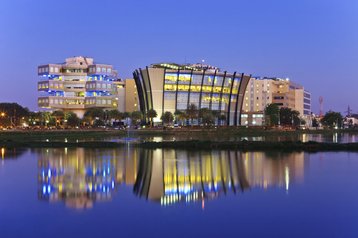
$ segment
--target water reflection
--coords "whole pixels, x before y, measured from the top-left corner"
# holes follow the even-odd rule
[[[40,200],[57,201],[64,201],[66,206],[79,209],[92,207],[95,201],[107,201],[111,199],[118,186],[123,183],[130,184],[134,183],[136,175],[136,162],[137,160],[136,151],[126,150],[124,154],[122,150],[102,149],[65,148],[63,149],[41,149],[36,152],[39,154],[38,165],[38,196]]]
[[[281,187],[288,191],[290,183],[297,181],[302,181],[304,175],[305,159],[305,153],[294,153],[290,154],[274,153],[268,154],[257,152],[250,152],[246,153],[231,151],[195,152],[168,150],[149,150],[145,151],[141,151],[141,158],[139,162],[138,175],[134,188],[134,192],[140,197],[144,197],[150,200],[157,201],[163,205],[167,205],[179,202],[191,202],[201,200],[216,198],[223,194],[232,193],[236,194],[252,188],[259,188],[266,189],[271,186]]]
[[[158,203],[164,206],[180,202],[185,203],[200,201],[205,205],[205,201],[218,198],[229,193],[238,194],[254,188],[265,189],[272,187],[278,187],[287,191],[292,183],[303,180],[305,167],[307,162],[305,153],[294,153],[286,154],[278,152],[265,153],[259,152],[215,151],[204,151],[198,152],[168,149],[144,150],[129,147],[121,149],[83,149],[79,148],[71,149],[40,149],[35,151],[39,155],[38,164],[38,196],[40,200],[51,201],[62,201],[69,207],[79,209],[92,208],[94,203],[100,201],[110,201],[120,186],[128,185],[133,186],[133,192],[138,196]]]
[[[11,159],[16,159],[22,156],[24,152],[28,151],[26,150],[28,149],[20,148],[10,148],[0,147],[0,156],[2,160]]]

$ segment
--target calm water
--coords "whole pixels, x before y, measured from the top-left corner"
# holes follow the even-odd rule
[[[358,142],[358,134],[354,133],[327,133],[325,134],[310,134],[290,135],[276,136],[278,135],[270,136],[253,136],[249,137],[235,136],[221,136],[216,138],[210,137],[210,140],[225,141],[240,141],[244,140],[253,141],[299,141],[305,142],[312,141],[332,143],[353,143]],[[199,140],[204,140],[209,139],[207,135],[199,133],[195,133],[191,134],[189,133],[185,133],[174,135],[151,136],[141,135],[136,135],[135,132],[129,132],[126,136],[112,136],[104,137],[103,140],[105,141],[120,142],[153,141],[157,142],[166,141]],[[51,139],[54,141],[76,142],[91,141],[97,141],[99,138],[73,139],[66,139]],[[40,139],[43,141],[51,141],[48,139]]]
[[[178,150],[142,150],[129,147],[118,149],[11,149],[0,148],[0,238],[13,237],[358,237],[358,153],[318,153],[314,154],[300,153],[246,153],[231,151],[204,151],[198,152]]]

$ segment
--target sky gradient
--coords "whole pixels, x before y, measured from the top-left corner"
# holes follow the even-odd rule
[[[358,59],[358,0],[241,0],[201,1],[185,0],[177,1],[151,0],[103,0],[99,1],[83,0],[0,0],[0,68],[2,73],[0,92],[0,102],[16,102],[37,111],[37,65],[63,62],[66,57],[82,55],[92,57],[98,62],[112,64],[119,72],[121,79],[131,77],[134,69],[158,62],[196,63],[204,59],[206,63],[217,66],[225,70],[243,72],[256,76],[287,77],[303,86],[312,93],[312,112],[319,113],[318,96],[324,96],[324,111],[331,110],[344,112],[349,104],[354,112],[358,113],[357,93]]]

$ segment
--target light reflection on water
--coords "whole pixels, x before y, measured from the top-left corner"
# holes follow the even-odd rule
[[[193,134],[187,133],[182,133],[175,135],[166,135],[166,134],[159,136],[141,135],[121,136],[105,136],[101,139],[97,138],[87,138],[75,139],[71,138],[57,139],[44,139],[41,141],[50,142],[58,141],[61,142],[92,142],[100,140],[105,141],[125,143],[135,143],[145,141],[161,142],[166,141],[175,141],[198,140],[230,141],[240,141],[244,140],[251,141],[299,141],[306,142],[311,141],[331,143],[353,143],[358,142],[358,137],[353,133],[342,133],[335,132],[331,133],[313,134],[309,133],[280,135],[251,136],[232,136],[228,135],[212,136],[207,135],[198,133]]]
[[[63,201],[68,207],[77,208],[92,208],[95,201],[110,201],[118,186],[124,185],[133,186],[133,192],[138,196],[165,206],[181,202],[185,203],[215,199],[230,193],[239,194],[254,188],[266,189],[270,187],[277,187],[288,191],[291,183],[303,181],[305,165],[307,162],[305,153],[295,153],[285,154],[278,152],[265,153],[261,152],[213,151],[202,151],[198,152],[168,149],[162,150],[141,150],[130,148],[113,150],[103,149],[98,150],[94,149],[69,148],[57,149],[42,149],[34,150],[38,156],[38,199],[48,201]]]
[[[115,149],[50,148],[42,149],[1,149],[0,184],[0,237],[119,237],[164,237],[171,233],[171,237],[358,237],[358,230],[356,224],[358,220],[358,182],[358,153],[333,152],[312,154],[304,153],[215,151],[195,151],[164,149],[146,150],[129,147]]]

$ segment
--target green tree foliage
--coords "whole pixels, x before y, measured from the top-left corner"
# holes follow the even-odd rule
[[[194,104],[190,104],[187,109],[186,112],[187,115],[191,122],[191,126],[193,124],[193,120],[198,118],[198,109],[196,105]]]
[[[74,127],[79,126],[81,120],[78,118],[77,114],[76,114],[72,112],[66,112],[65,115],[66,124],[71,127]]]
[[[199,111],[199,118],[201,119],[201,123],[205,125],[211,125],[215,123],[215,118],[212,111],[207,108],[201,108]]]
[[[22,118],[26,118],[29,116],[29,112],[28,108],[23,107],[20,105],[16,103],[0,103],[0,123],[3,124],[7,124],[7,126],[18,126],[20,123]]]
[[[56,120],[56,125],[61,125],[65,117],[65,113],[64,112],[60,110],[55,110],[57,111],[53,111],[51,115],[53,118],[54,116],[55,122]]]
[[[265,109],[264,112],[266,124],[268,126],[273,126],[278,125],[279,119],[279,109],[278,105],[274,104],[268,104]]]
[[[176,122],[180,124],[181,125],[183,125],[187,117],[186,113],[180,110],[176,110],[174,113],[175,118]]]
[[[332,111],[328,111],[321,120],[321,123],[325,126],[330,127],[328,128],[333,128],[337,127],[340,128],[342,126],[343,118],[341,114],[342,113]]]
[[[143,116],[142,112],[138,111],[135,111],[131,113],[130,117],[132,121],[133,124],[136,125],[140,124],[140,122],[143,118]]]
[[[171,112],[167,111],[161,116],[161,120],[162,120],[164,124],[171,124],[173,122],[174,118],[173,114]]]
[[[54,126],[56,125],[56,121],[55,117],[53,117],[51,112],[41,112],[41,123],[42,121],[41,125],[50,126]]]
[[[152,127],[153,125],[153,118],[157,117],[157,112],[153,109],[149,109],[146,114],[146,116],[149,120]]]
[[[315,128],[319,127],[319,121],[315,118],[313,118],[312,123],[312,127],[316,127]]]
[[[219,125],[223,125],[226,120],[226,115],[225,114],[221,114],[218,116],[219,124]]]
[[[107,118],[110,120],[122,120],[124,117],[123,112],[122,114],[119,110],[115,109],[114,109],[107,111]]]
[[[104,120],[104,118],[105,114],[103,109],[95,108],[90,108],[85,112],[84,117],[85,121],[87,121],[91,124],[93,125],[95,120]]]
[[[280,108],[280,114],[279,112],[280,118],[280,124],[286,126],[300,126],[301,122],[301,121],[299,117],[299,112],[290,108],[285,107],[281,107],[283,108]]]

